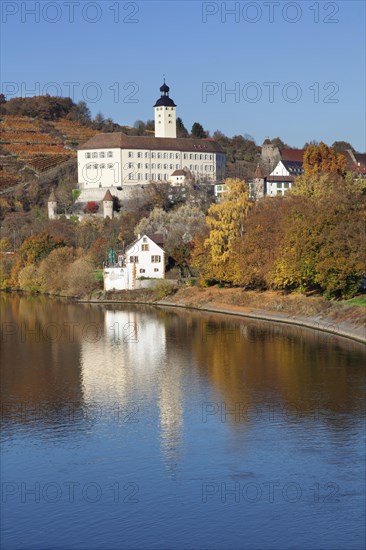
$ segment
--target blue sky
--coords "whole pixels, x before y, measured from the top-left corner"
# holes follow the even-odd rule
[[[98,111],[122,124],[131,125],[138,119],[153,119],[153,105],[158,96],[163,74],[171,88],[171,96],[178,106],[177,112],[189,129],[196,120],[212,132],[219,129],[228,135],[251,134],[259,144],[267,137],[280,137],[291,146],[300,146],[313,139],[322,140],[330,144],[336,140],[350,141],[358,150],[365,151],[365,2],[359,1],[321,2],[301,0],[296,2],[268,1],[218,2],[184,1],[81,1],[65,0],[30,2],[2,1],[2,87],[8,97],[34,95],[29,90],[68,96],[71,88],[74,101],[86,99],[94,116]]]

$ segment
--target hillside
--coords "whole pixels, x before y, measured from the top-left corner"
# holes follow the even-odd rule
[[[62,120],[54,122],[28,117],[3,115],[0,119],[0,161],[2,168],[0,172],[0,191],[3,192],[15,186],[38,178],[40,174],[63,163],[76,155],[77,146],[98,132],[79,123],[67,120]]]

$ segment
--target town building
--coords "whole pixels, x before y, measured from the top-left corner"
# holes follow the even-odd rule
[[[124,252],[118,255],[117,264],[113,265],[108,265],[104,267],[104,290],[108,291],[113,290],[120,290],[144,288],[151,286],[151,280],[161,279],[165,279],[165,253],[163,247],[164,239],[161,234],[151,234],[153,235],[142,234],[126,248]]]
[[[292,186],[296,177],[303,174],[303,157],[305,150],[285,148],[281,150],[281,157],[276,166],[266,179],[266,189],[265,194],[273,197],[278,195],[283,196]]]
[[[184,170],[176,170],[171,174],[170,181],[173,186],[181,186],[192,181],[193,177],[190,171],[186,169],[182,169]]]
[[[225,154],[221,146],[213,139],[176,138],[176,105],[169,95],[169,88],[165,82],[160,89],[161,95],[154,105],[155,127],[155,136],[129,136],[121,132],[96,134],[78,149],[78,187],[82,192],[77,202],[85,202],[89,200],[101,200],[107,188],[115,197],[124,198],[128,190],[154,182],[167,182],[176,184],[176,172],[183,170],[190,173],[194,181],[212,183],[223,180],[225,173]]]
[[[359,153],[355,152],[351,149],[347,149],[344,153],[347,159],[347,166],[348,170],[354,173],[362,178],[366,178],[366,153]]]

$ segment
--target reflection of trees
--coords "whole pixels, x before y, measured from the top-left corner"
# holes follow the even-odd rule
[[[73,414],[80,405],[82,397],[80,383],[80,344],[84,327],[88,323],[100,324],[103,314],[95,308],[60,300],[51,300],[40,297],[23,297],[13,296],[1,297],[2,307],[2,326],[10,326],[16,334],[3,337],[1,344],[1,398],[4,405],[2,411],[5,419],[12,415],[19,421],[25,421],[33,417],[38,422],[47,421],[56,416],[59,408],[59,418],[64,414]]]
[[[363,411],[363,390],[364,386],[363,347],[350,341],[302,328],[177,309],[130,305],[103,306],[37,298],[2,296],[0,300],[6,304],[2,312],[2,323],[15,323],[19,330],[2,343],[1,399],[7,403],[10,395],[15,405],[26,402],[30,409],[40,404],[47,404],[50,415],[44,422],[52,421],[52,409],[70,403],[81,412],[92,405],[137,402],[143,408],[146,400],[158,404],[162,451],[172,468],[182,447],[184,381],[187,375],[192,375],[192,380],[203,379],[228,409],[235,409],[236,403],[268,412],[268,407],[286,407],[290,418],[295,419],[299,411],[305,418],[312,418],[320,406],[324,415],[318,417],[335,429],[348,424],[351,415]],[[23,323],[30,329],[62,324],[61,338],[57,339],[28,335],[26,343],[22,342],[20,328]],[[137,342],[124,342],[122,337],[131,335],[130,331],[118,333],[119,341],[110,327],[116,322],[120,329],[128,323],[137,335]],[[82,332],[86,325],[99,327],[103,333],[96,342],[89,341]],[[5,420],[11,416],[11,407],[4,407]],[[65,327],[74,325],[74,339]],[[95,333],[92,329],[88,334],[91,341]],[[235,420],[229,416],[226,421]]]
[[[181,319],[181,336],[186,338],[186,345],[192,349],[199,368],[219,392],[228,409],[235,409],[235,403],[261,408],[265,412],[270,407],[284,407],[291,419],[302,416],[314,417],[332,423],[338,413],[358,412],[363,410],[363,346],[357,343],[312,330],[265,322],[230,318],[225,316],[191,312],[183,312],[175,310],[174,315]],[[345,415],[339,415],[338,421],[347,421]]]

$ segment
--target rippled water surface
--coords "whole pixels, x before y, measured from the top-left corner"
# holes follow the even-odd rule
[[[243,319],[178,310],[136,306],[84,305],[40,298],[1,297],[2,340],[1,345],[2,451],[1,473],[2,493],[2,549],[207,549],[360,549],[365,547],[365,414],[365,349],[361,344],[309,330]]]

